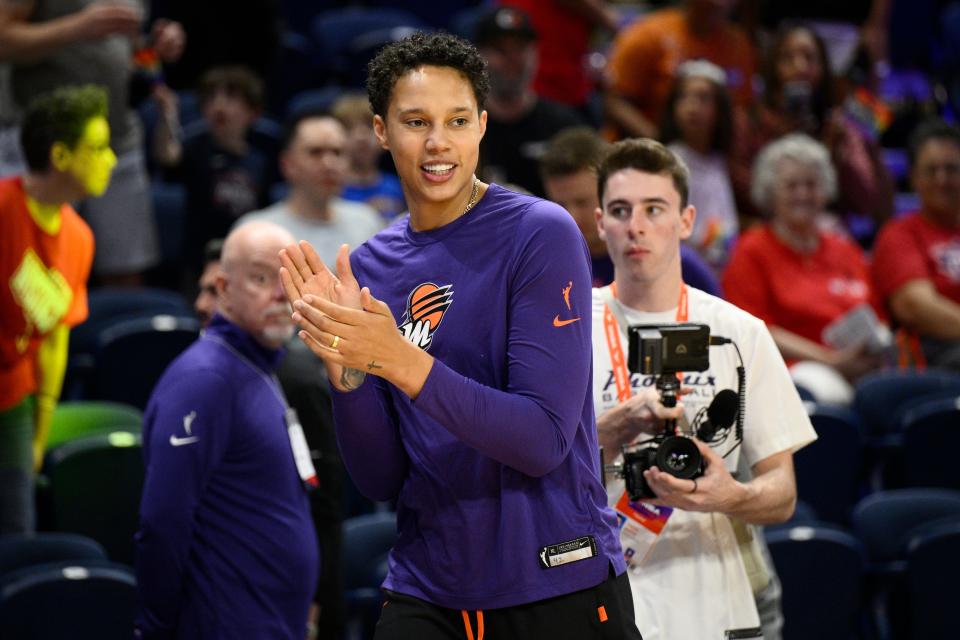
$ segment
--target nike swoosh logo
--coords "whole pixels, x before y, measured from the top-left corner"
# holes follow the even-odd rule
[[[199,438],[195,436],[181,438],[171,435],[169,441],[172,446],[177,447],[197,442]]]
[[[560,319],[558,314],[553,320],[553,327],[560,327],[568,325],[578,321],[582,318],[579,317],[567,320],[560,320]]]

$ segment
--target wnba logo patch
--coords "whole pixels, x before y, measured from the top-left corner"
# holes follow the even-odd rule
[[[399,329],[404,336],[414,344],[422,349],[427,350],[432,342],[433,334],[439,326],[446,311],[452,303],[452,284],[440,287],[433,283],[423,283],[414,288],[408,297],[405,314]]]

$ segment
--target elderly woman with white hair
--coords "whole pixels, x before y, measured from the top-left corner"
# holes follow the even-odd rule
[[[803,134],[792,134],[768,144],[758,156],[753,169],[752,199],[760,210],[768,213],[768,221],[744,232],[733,252],[722,280],[728,300],[764,320],[798,383],[812,392],[818,401],[845,404],[852,399],[851,381],[884,363],[878,352],[883,346],[884,327],[876,321],[876,304],[865,256],[857,244],[828,228],[825,206],[835,195],[837,180],[828,151],[822,144]]]

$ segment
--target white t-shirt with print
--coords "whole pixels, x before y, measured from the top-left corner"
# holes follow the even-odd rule
[[[726,630],[760,627],[752,591],[729,518],[720,514],[692,512],[674,509],[662,533],[639,567],[629,569],[637,623],[645,640],[721,640]],[[737,307],[697,289],[688,287],[688,322],[708,324],[712,335],[734,339],[743,355],[746,377],[746,396],[743,443],[724,460],[731,472],[740,471],[739,480],[748,481],[750,467],[772,455],[786,450],[795,451],[817,438],[778,349],[763,322]],[[724,389],[737,390],[737,354],[732,345],[710,347],[710,368],[703,372],[686,372],[682,386],[691,390],[681,398],[691,424],[699,408],[708,407],[716,393]],[[594,403],[598,418],[618,403],[610,353],[604,333],[604,299],[598,288],[593,291]],[[675,324],[676,310],[657,313],[640,312],[620,305],[628,324]],[[615,504],[624,492],[623,480],[607,477],[608,503]],[[652,377],[631,374],[633,391],[655,384]],[[722,457],[735,442],[732,432],[727,440],[713,446]],[[620,335],[625,356],[628,352],[627,335],[621,326]]]

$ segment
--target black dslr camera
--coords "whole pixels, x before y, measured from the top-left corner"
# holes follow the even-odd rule
[[[705,324],[686,324],[655,326],[641,325],[628,327],[629,349],[627,366],[631,372],[656,376],[655,384],[664,407],[675,407],[681,384],[676,373],[687,371],[706,371],[709,367],[710,328]],[[653,466],[680,479],[693,479],[703,475],[704,465],[701,453],[692,439],[679,433],[675,420],[666,420],[662,432],[647,440],[622,447],[623,462],[617,472],[625,481],[627,493],[632,501],[656,497],[645,481],[643,472]]]

